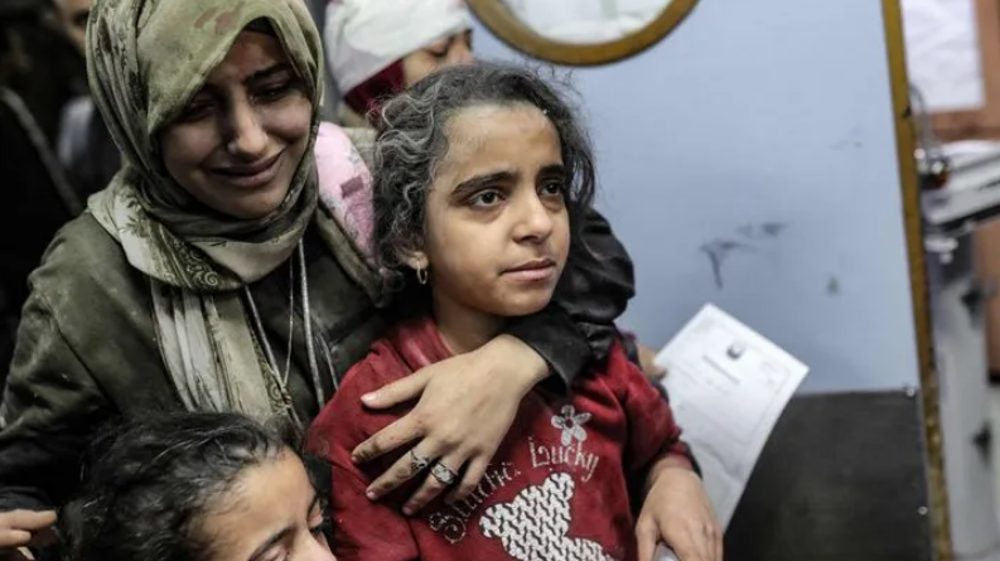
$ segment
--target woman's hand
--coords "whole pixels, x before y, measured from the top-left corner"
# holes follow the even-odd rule
[[[377,500],[410,479],[428,471],[422,485],[403,507],[404,514],[412,515],[450,486],[433,475],[434,471],[448,479],[445,468],[455,475],[456,486],[448,498],[448,503],[463,499],[476,488],[486,471],[489,463],[513,422],[522,399],[536,384],[548,375],[548,366],[536,352],[515,337],[502,335],[475,351],[434,364],[362,398],[366,406],[376,409],[384,409],[420,396],[420,400],[411,412],[371,437],[352,452],[355,463],[367,462],[411,442],[416,442],[405,455],[370,485],[367,493],[370,500]]]
[[[649,488],[636,527],[640,561],[652,561],[657,544],[662,541],[672,549],[680,561],[723,561],[722,534],[700,479],[687,465],[672,458],[667,458],[659,462],[651,472]]]
[[[51,542],[50,529],[56,521],[56,513],[52,511],[37,511],[16,510],[7,512],[0,512],[0,561],[19,561],[30,558],[22,553],[18,548],[37,545],[45,545]]]

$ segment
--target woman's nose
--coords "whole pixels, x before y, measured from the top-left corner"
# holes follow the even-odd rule
[[[260,156],[266,151],[268,143],[268,134],[261,124],[254,108],[249,102],[241,102],[234,105],[229,113],[228,120],[229,135],[227,141],[227,149],[231,154],[242,157],[249,158]]]

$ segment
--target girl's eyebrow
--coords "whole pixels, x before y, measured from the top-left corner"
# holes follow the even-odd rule
[[[516,182],[520,175],[519,172],[511,170],[500,171],[478,175],[465,180],[458,185],[454,190],[452,195],[458,197],[475,192],[493,184],[505,182]]]

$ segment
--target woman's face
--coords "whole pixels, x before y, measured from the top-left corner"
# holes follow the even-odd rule
[[[210,561],[335,561],[323,533],[326,519],[319,500],[302,463],[294,453],[287,451],[276,459],[246,470],[226,494],[209,507],[203,519],[201,534],[210,546]]]
[[[278,40],[271,35],[245,30],[240,34],[223,61],[212,71],[203,87],[191,100],[176,119],[162,131],[160,138],[165,166],[174,180],[197,200],[213,209],[236,218],[255,219],[268,215],[283,202],[309,142],[312,108],[305,83],[296,75]]]
[[[503,317],[514,317],[535,313],[549,303],[568,256],[570,241],[570,224],[564,196],[567,181],[558,132],[541,110],[529,105],[498,106],[486,105],[464,109],[449,119],[447,131],[449,150],[439,163],[426,201],[425,252],[417,257],[427,259],[436,304]]]
[[[441,39],[424,48],[414,52],[403,58],[403,68],[404,76],[407,86],[412,85],[440,68],[453,65],[470,63],[474,61],[474,57],[472,53],[472,30]]]

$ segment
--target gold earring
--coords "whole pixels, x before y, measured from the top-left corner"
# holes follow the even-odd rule
[[[427,269],[423,267],[416,268],[416,274],[418,282],[422,285],[426,285],[428,281],[428,273]]]

